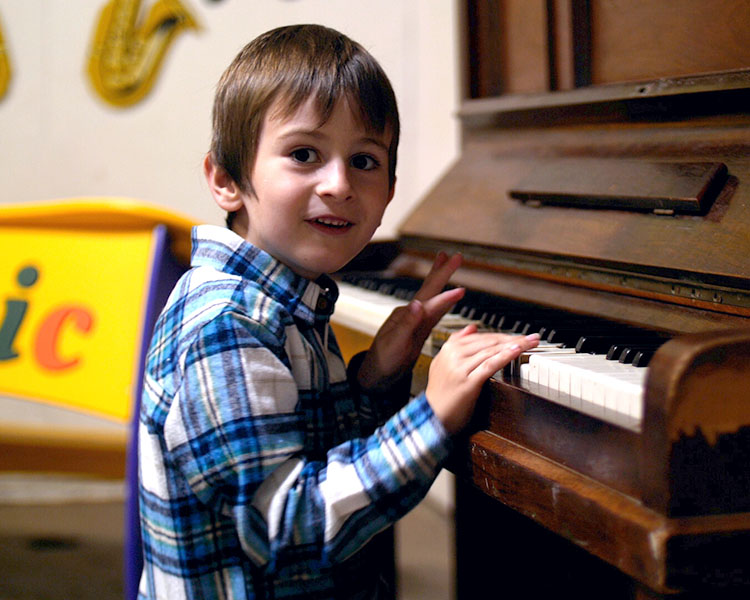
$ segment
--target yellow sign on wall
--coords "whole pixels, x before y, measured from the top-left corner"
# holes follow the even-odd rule
[[[119,420],[128,420],[135,395],[142,344],[150,332],[144,332],[150,285],[155,257],[155,226],[161,222],[169,223],[178,251],[186,263],[185,249],[192,223],[168,213],[122,201],[102,203],[80,202],[65,205],[65,218],[61,217],[60,205],[34,205],[23,215],[24,208],[12,207],[0,210],[0,298],[2,304],[0,328],[0,392],[53,403]]]

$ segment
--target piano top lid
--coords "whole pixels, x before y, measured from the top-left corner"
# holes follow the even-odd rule
[[[580,280],[580,270],[608,273],[618,280],[635,275],[661,282],[672,294],[675,283],[714,285],[709,302],[726,291],[738,291],[744,298],[730,294],[729,303],[750,308],[750,191],[742,183],[750,182],[750,126],[730,127],[711,123],[698,129],[660,125],[647,127],[615,125],[484,130],[469,136],[461,156],[405,221],[399,232],[406,247],[431,249],[436,242],[472,255],[472,260],[503,270],[512,262],[532,275],[554,271],[555,277],[565,279],[571,265],[578,269],[568,282],[574,285]],[[624,171],[631,165],[638,162],[679,164],[686,163],[723,163],[728,173],[712,191],[703,215],[667,215],[624,208],[607,208],[606,199],[595,207],[534,204],[511,198],[511,193],[536,173],[570,163],[567,183],[561,180],[561,189],[578,179],[596,179],[602,184],[601,170]],[[647,187],[654,182],[634,181],[631,188]]]

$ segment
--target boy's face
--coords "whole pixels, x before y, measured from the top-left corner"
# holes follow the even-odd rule
[[[311,279],[340,269],[368,243],[381,221],[385,209],[393,194],[393,189],[389,186],[388,153],[390,134],[374,135],[366,131],[355,116],[346,100],[337,103],[328,121],[320,126],[319,115],[312,101],[305,102],[293,116],[285,119],[275,116],[274,105],[268,111],[262,127],[251,177],[252,190],[241,198],[248,215],[246,239],[269,253],[299,274]]]

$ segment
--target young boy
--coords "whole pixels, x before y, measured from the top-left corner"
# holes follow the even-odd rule
[[[157,324],[147,362],[140,433],[141,514],[145,564],[139,597],[167,599],[260,598],[378,598],[380,582],[370,539],[414,507],[428,490],[451,448],[451,437],[467,423],[484,380],[522,351],[537,344],[537,339],[479,333],[472,326],[452,336],[432,362],[426,392],[408,402],[409,372],[429,331],[463,294],[461,289],[442,291],[461,258],[440,255],[415,300],[388,318],[368,351],[345,366],[328,323],[338,292],[328,275],[346,265],[370,239],[394,193],[399,122],[394,93],[378,64],[365,50],[338,32],[319,26],[293,26],[266,32],[243,49],[222,77],[215,98],[212,147],[203,167],[214,201],[231,215],[231,229],[203,225],[194,230],[192,268],[178,283]]]

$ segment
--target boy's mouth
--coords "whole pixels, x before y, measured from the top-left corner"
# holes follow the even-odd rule
[[[332,231],[344,231],[352,227],[353,223],[344,219],[333,217],[316,217],[318,218],[309,219],[307,222],[320,229]]]

